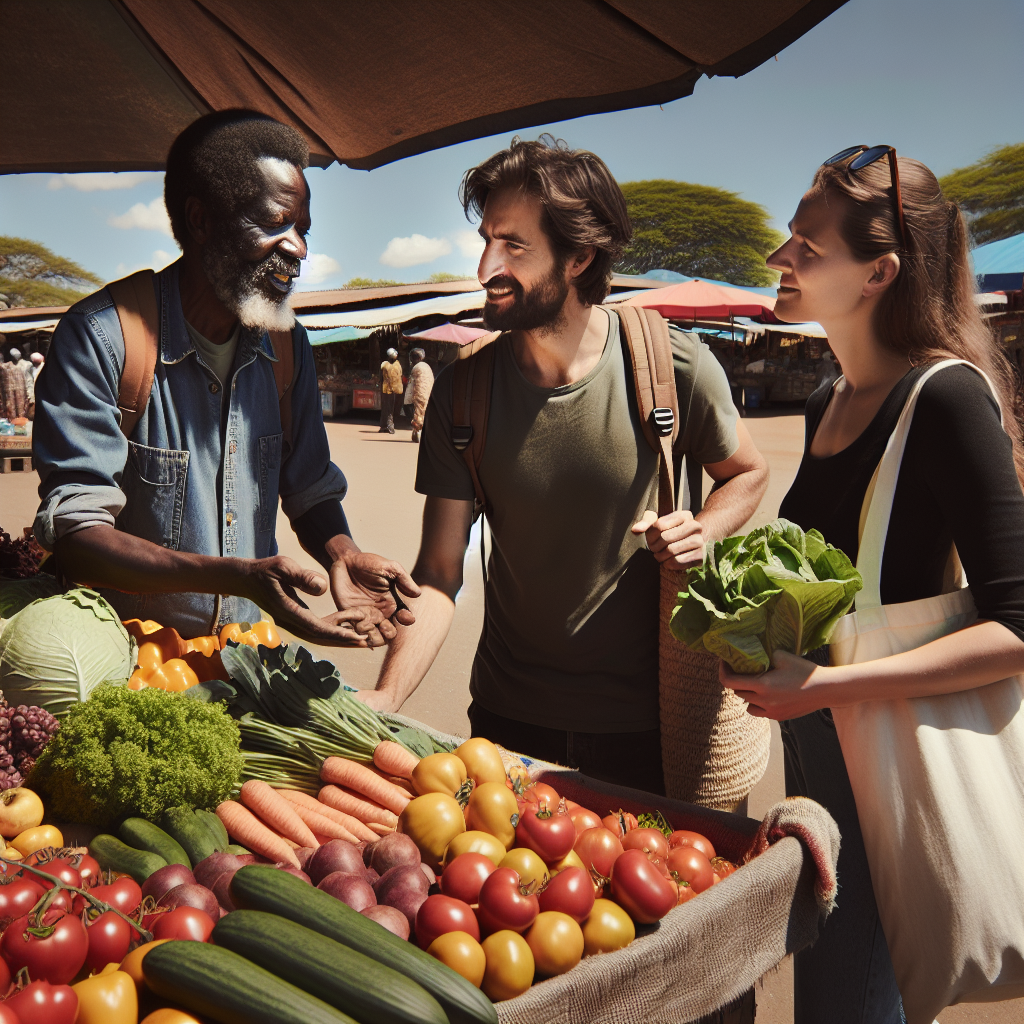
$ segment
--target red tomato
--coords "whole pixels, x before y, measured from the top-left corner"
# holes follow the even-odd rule
[[[81,857],[81,861],[78,868],[81,878],[81,887],[89,889],[98,884],[101,880],[102,871],[99,864],[91,855],[86,854]]]
[[[677,905],[680,905],[696,897],[697,893],[688,883],[683,882],[677,886],[678,890],[678,896]]]
[[[56,858],[38,866],[38,870],[59,879],[67,886],[81,887],[82,881],[80,872],[67,861],[61,858]],[[53,883],[38,875],[32,875],[33,879],[46,890],[53,888]]]
[[[481,888],[477,913],[480,924],[487,935],[505,929],[521,933],[531,925],[539,912],[538,896],[523,894],[519,873],[511,868],[498,868],[490,875]]]
[[[591,914],[595,901],[595,892],[592,880],[584,870],[574,867],[564,869],[554,876],[538,898],[541,912],[558,911],[566,914],[578,923],[582,923]]]
[[[43,928],[51,931],[44,939],[26,932],[31,923],[29,914],[18,918],[6,928],[0,940],[0,951],[14,975],[23,967],[28,967],[30,976],[36,980],[44,980],[56,985],[66,984],[77,974],[85,961],[88,945],[85,925],[80,919],[61,910],[49,908],[43,917]]]
[[[122,876],[109,885],[97,885],[90,890],[91,895],[126,914],[131,914],[138,908],[142,900],[142,889],[130,876]]]
[[[578,836],[584,831],[591,828],[603,827],[603,823],[601,817],[595,812],[583,807],[577,806],[571,809],[566,805]]]
[[[652,828],[637,828],[628,832],[622,839],[623,849],[641,849],[651,858],[663,859],[668,855],[669,849],[668,841],[660,830]]]
[[[571,818],[563,808],[542,803],[538,805],[529,804],[524,807],[516,828],[516,845],[533,850],[548,864],[552,864],[564,858],[573,848],[577,834]]]
[[[120,963],[127,954],[132,940],[136,933],[125,920],[112,911],[107,911],[87,925],[88,945],[86,963],[92,972],[100,971],[109,963]]]
[[[704,854],[709,861],[715,859],[716,855],[714,848],[710,841],[699,833],[686,830],[675,830],[668,838],[669,847],[673,848],[681,846],[688,846],[697,849]]]
[[[602,826],[586,830],[578,836],[574,846],[575,851],[583,863],[585,869],[603,878],[610,876],[613,863],[623,853],[623,847],[619,838],[610,830]]]
[[[416,941],[424,951],[440,935],[455,931],[464,931],[479,943],[480,937],[480,928],[476,917],[471,907],[463,901],[444,895],[429,896],[421,905],[416,916],[415,933]]]
[[[15,1013],[6,1002],[0,1005],[0,1024],[21,1024]]]
[[[440,887],[443,894],[472,905],[478,903],[480,889],[487,877],[496,870],[496,866],[490,858],[478,853],[466,852],[455,857],[442,873],[440,881]]]
[[[678,898],[677,887],[663,876],[641,850],[626,850],[613,864],[611,880],[611,895],[637,923],[654,923],[663,917],[676,905]]]
[[[5,925],[14,919],[27,914],[44,894],[43,886],[27,876],[21,875],[0,886],[0,926]]]
[[[720,879],[726,878],[737,870],[737,865],[723,857],[714,857],[710,862],[713,870],[716,876]]]
[[[690,846],[678,846],[669,852],[666,862],[676,881],[685,881],[699,894],[714,884],[715,878],[710,862],[700,850]]]
[[[180,907],[160,916],[153,928],[153,939],[175,939],[207,942],[215,923],[208,914],[196,908],[185,906]]]
[[[6,992],[10,985],[11,981],[11,975],[10,970],[5,961],[0,956],[0,995]]]
[[[53,985],[45,981],[33,981],[23,989],[10,997],[1,1006],[16,1015],[16,1024],[74,1024],[78,1011],[78,996],[69,985]],[[0,1017],[1,1024],[7,1024],[7,1021]]]
[[[638,827],[638,822],[635,816],[621,810],[611,813],[602,819],[603,824],[607,828],[615,835],[620,838],[630,831]]]
[[[553,810],[558,807],[562,799],[560,794],[548,784],[539,782],[533,783],[524,790],[521,800],[525,804],[531,804],[538,807],[545,806]]]

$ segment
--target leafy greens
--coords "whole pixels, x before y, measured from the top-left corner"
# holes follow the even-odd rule
[[[778,519],[744,536],[730,537],[709,547],[703,567],[691,573],[687,591],[681,592],[670,622],[674,636],[694,651],[706,651],[723,659],[737,672],[753,674],[767,670],[777,649],[803,655],[826,643],[839,619],[848,612],[862,584],[861,576],[845,553],[826,543],[818,530],[805,531],[785,519]]]

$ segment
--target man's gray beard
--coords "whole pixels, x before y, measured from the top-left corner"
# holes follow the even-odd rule
[[[266,261],[256,264],[245,263],[227,246],[209,245],[202,254],[203,269],[219,300],[238,317],[244,327],[258,331],[290,331],[295,322],[294,312],[290,305],[290,294],[282,297],[280,301],[274,301],[259,291],[254,279],[260,276],[257,268],[265,265]]]

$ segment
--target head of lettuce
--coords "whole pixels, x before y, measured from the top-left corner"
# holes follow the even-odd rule
[[[754,674],[770,669],[775,650],[783,650],[801,656],[827,643],[838,620],[849,611],[863,580],[846,554],[826,543],[818,530],[806,532],[787,520],[778,519],[744,536],[731,537],[709,546],[703,566],[690,574],[688,590],[681,592],[670,623],[674,636],[695,651],[705,651],[724,659],[737,673]]]

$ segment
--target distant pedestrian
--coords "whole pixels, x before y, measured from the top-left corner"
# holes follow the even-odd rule
[[[423,426],[427,405],[434,383],[433,371],[427,363],[425,351],[420,348],[416,348],[409,354],[413,364],[410,371],[409,388],[406,396],[413,408],[412,419],[412,435],[411,440],[415,443],[419,443],[419,436]]]
[[[382,385],[380,428],[379,432],[395,433],[394,419],[399,412],[403,397],[403,390],[402,369],[398,359],[398,352],[392,348],[387,350],[385,361],[381,363]]]
[[[42,369],[45,362],[43,354],[39,352],[33,352],[30,358],[33,369],[33,382],[37,378]]]

